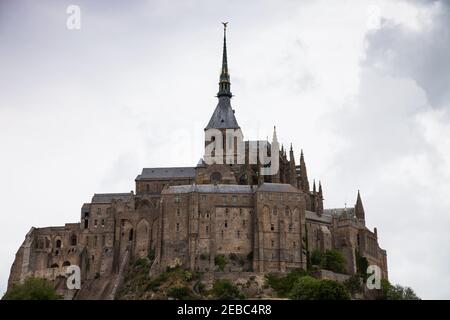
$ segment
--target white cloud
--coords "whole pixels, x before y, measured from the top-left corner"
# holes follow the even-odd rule
[[[445,273],[449,259],[446,228],[449,224],[450,146],[448,75],[446,65],[449,49],[447,5],[441,1],[375,1],[347,0],[334,3],[327,1],[278,1],[250,2],[232,1],[224,8],[212,2],[184,1],[169,5],[164,1],[137,1],[130,4],[79,1],[82,12],[82,29],[77,33],[65,29],[66,3],[9,1],[0,5],[0,32],[3,47],[0,51],[0,147],[2,151],[0,192],[4,207],[0,223],[9,227],[0,236],[1,274],[0,291],[4,289],[14,255],[30,226],[58,225],[78,220],[79,208],[96,192],[129,191],[143,166],[194,165],[202,153],[202,130],[215,106],[221,49],[221,20],[229,20],[229,60],[237,119],[248,139],[271,136],[273,125],[277,125],[279,137],[285,144],[293,143],[298,158],[301,146],[305,152],[310,177],[322,179],[327,207],[354,203],[357,189],[361,189],[370,227],[378,226],[381,245],[387,249],[391,281],[411,286],[424,298],[449,298],[450,292],[440,284],[450,282]],[[368,28],[371,4],[379,7],[380,28]]]

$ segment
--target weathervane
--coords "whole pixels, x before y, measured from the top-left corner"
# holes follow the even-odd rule
[[[226,31],[227,26],[228,22],[222,22],[222,23],[224,27],[224,31]]]

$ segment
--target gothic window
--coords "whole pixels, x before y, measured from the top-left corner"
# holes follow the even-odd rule
[[[224,224],[225,228],[229,227],[228,226],[228,222],[226,219]]]
[[[94,227],[97,227],[97,224],[98,222],[96,218],[94,221]]]
[[[101,226],[104,227],[105,225],[105,221],[103,218],[101,221]]]
[[[211,181],[213,184],[217,184],[221,183],[222,180],[222,176],[220,172],[213,172],[211,175]]]
[[[130,229],[129,234],[129,238],[128,236],[130,242],[131,241],[133,240],[133,233],[134,233],[133,229]]]
[[[208,236],[209,232],[209,226],[206,226],[205,231],[206,229],[206,233]]]
[[[56,241],[56,248],[61,248],[62,244],[61,240],[59,239],[57,240]]]
[[[77,245],[77,238],[75,234],[72,234],[71,236],[70,243],[71,241],[71,246],[73,246]]]

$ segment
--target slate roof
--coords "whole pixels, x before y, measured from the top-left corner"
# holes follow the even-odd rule
[[[289,184],[271,183],[263,183],[258,189],[258,191],[269,192],[296,192],[296,193],[300,192],[298,189]]]
[[[234,110],[232,109],[230,101],[230,97],[225,96],[221,96],[217,105],[212,115],[208,124],[205,129],[234,129],[238,129],[240,128],[238,124],[234,114]]]
[[[237,185],[217,184],[219,185],[207,184],[198,185],[192,184],[194,185],[189,185],[171,186],[161,192],[164,194],[177,193],[189,193],[193,192],[206,193],[253,193],[255,189],[248,185]]]
[[[131,193],[106,193],[102,194],[94,194],[91,203],[111,203],[113,199],[117,200],[128,201],[131,199],[132,195]]]
[[[160,179],[183,178],[195,178],[195,167],[170,167],[166,168],[143,168],[142,172],[135,180],[150,179],[156,179],[154,180]]]
[[[348,208],[340,208],[324,209],[324,213],[333,216],[342,216],[346,213],[348,217],[354,216],[354,208],[352,207]]]
[[[315,212],[310,211],[306,211],[305,214],[307,220],[312,220],[324,223],[331,223],[332,221],[332,216],[324,212],[324,214],[320,215],[319,215]]]

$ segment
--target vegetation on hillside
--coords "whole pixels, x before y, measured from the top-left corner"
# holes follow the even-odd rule
[[[328,250],[323,253],[315,249],[310,255],[310,260],[312,265],[316,265],[321,267],[323,269],[332,271],[338,273],[345,273],[345,260],[341,252],[336,250]]]
[[[266,277],[267,285],[271,287],[274,290],[278,297],[299,300],[343,300],[350,299],[350,294],[344,285],[335,281],[329,280],[322,280],[314,278],[311,273],[298,269],[290,272],[284,276],[270,274]]]
[[[48,281],[44,279],[34,277],[30,277],[25,280],[23,284],[16,284],[3,296],[2,300],[55,300],[62,299],[62,296],[57,293],[54,286]]]

